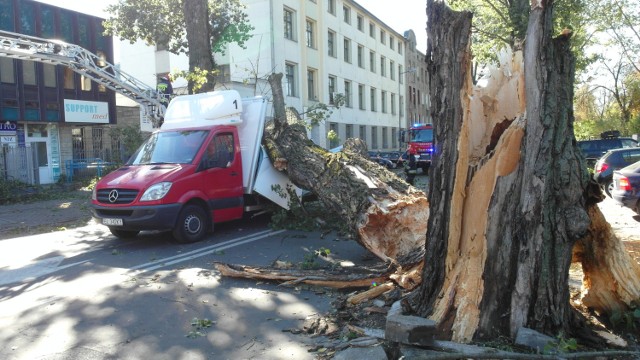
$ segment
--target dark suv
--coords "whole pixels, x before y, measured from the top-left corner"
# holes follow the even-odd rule
[[[607,152],[596,162],[593,176],[594,180],[600,184],[607,195],[611,198],[611,192],[613,188],[613,184],[612,180],[614,171],[625,167],[640,160],[640,147],[633,147],[635,148],[614,149]]]
[[[588,140],[578,141],[578,146],[585,156],[589,165],[592,165],[609,150],[614,149],[638,147],[638,142],[632,138],[620,137],[619,131],[608,131],[601,134],[601,139]]]

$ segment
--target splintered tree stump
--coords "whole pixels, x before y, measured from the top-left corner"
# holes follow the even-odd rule
[[[429,192],[430,212],[422,283],[410,298],[411,307],[419,314],[435,321],[442,337],[461,342],[490,339],[502,336],[515,338],[518,329],[525,327],[553,336],[561,332],[570,337],[593,340],[594,333],[584,325],[584,319],[570,307],[568,278],[575,243],[580,248],[575,257],[582,261],[588,291],[583,302],[607,311],[628,308],[638,296],[640,274],[619,242],[605,226],[595,203],[584,156],[577,147],[573,131],[573,92],[574,60],[570,50],[570,33],[552,39],[551,18],[553,2],[532,4],[524,51],[500,53],[500,68],[492,71],[484,86],[474,85],[471,79],[471,13],[451,11],[442,1],[429,0],[427,4],[428,24],[427,60],[436,153],[430,172]]]

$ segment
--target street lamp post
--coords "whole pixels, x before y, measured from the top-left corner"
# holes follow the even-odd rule
[[[402,140],[401,132],[402,134],[401,125],[401,119],[402,115],[401,108],[402,105],[401,100],[401,94],[402,76],[407,73],[412,72],[414,72],[418,69],[414,68],[410,68],[405,71],[399,73],[398,78],[398,133],[398,142],[399,152],[402,153],[402,144],[401,138]]]

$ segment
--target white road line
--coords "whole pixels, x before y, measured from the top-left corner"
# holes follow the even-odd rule
[[[230,248],[255,241],[271,236],[279,234],[287,230],[283,230],[275,231],[267,230],[264,231],[238,238],[226,241],[222,243],[206,247],[182,254],[161,259],[151,262],[131,267],[131,271],[146,272],[156,270],[160,268],[189,260],[207,255],[212,253]]]

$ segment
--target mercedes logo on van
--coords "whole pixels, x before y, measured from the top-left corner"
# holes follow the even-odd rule
[[[117,200],[119,195],[117,190],[115,189],[114,189],[110,191],[108,198],[110,203],[115,203]]]

